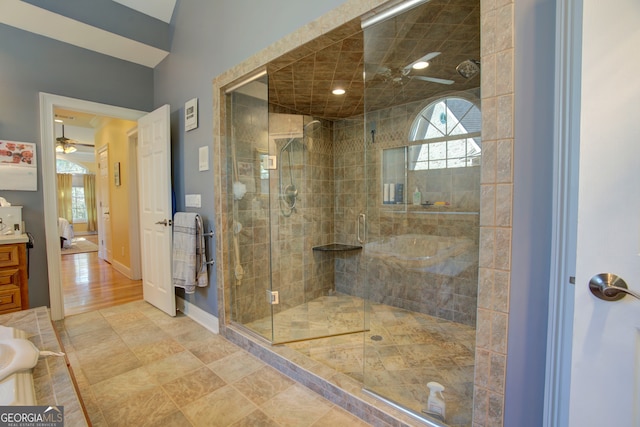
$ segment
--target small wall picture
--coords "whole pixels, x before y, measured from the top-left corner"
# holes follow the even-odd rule
[[[189,131],[198,128],[198,98],[193,98],[185,103],[185,131]]]
[[[121,185],[120,168],[120,162],[115,162],[114,167],[114,180],[115,186],[119,186]]]
[[[0,190],[37,191],[37,174],[36,143],[23,142],[0,140]]]

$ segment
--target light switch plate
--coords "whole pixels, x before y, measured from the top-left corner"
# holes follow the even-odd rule
[[[201,195],[199,194],[186,194],[185,197],[185,203],[186,207],[193,207],[200,208],[201,206]]]
[[[204,146],[199,148],[199,171],[204,171],[209,170],[209,150],[208,146]]]

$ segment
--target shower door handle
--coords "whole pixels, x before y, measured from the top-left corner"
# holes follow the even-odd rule
[[[360,213],[358,217],[357,222],[357,239],[359,243],[364,244],[366,236],[366,217],[364,213]],[[363,235],[365,236],[364,239],[361,235],[361,230],[360,225],[362,221]]]

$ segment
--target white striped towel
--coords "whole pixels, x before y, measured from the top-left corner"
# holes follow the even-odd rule
[[[200,215],[194,213],[178,212],[174,215],[173,228],[173,286],[185,289],[185,293],[190,294],[194,293],[196,286],[205,288],[208,284],[207,266],[205,251],[205,246],[203,230],[203,223]]]

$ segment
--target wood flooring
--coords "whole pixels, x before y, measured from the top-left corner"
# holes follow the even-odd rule
[[[70,254],[61,257],[61,272],[63,288],[65,313],[66,316],[102,309],[142,299],[142,280],[132,280],[117,271],[107,262],[98,258],[97,252]]]

